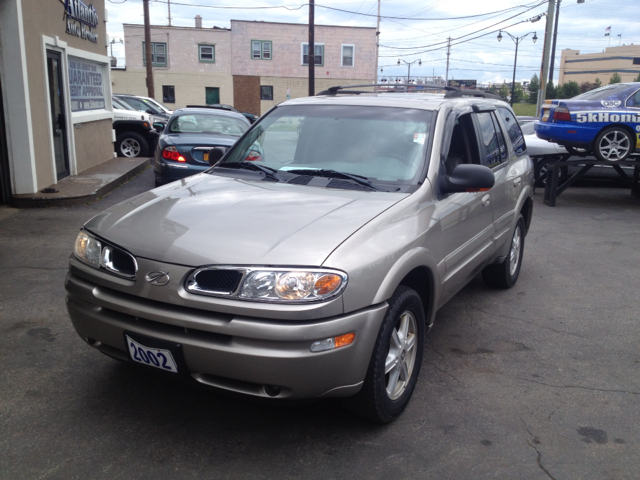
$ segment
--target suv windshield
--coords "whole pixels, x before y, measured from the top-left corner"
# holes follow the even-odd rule
[[[369,106],[334,105],[329,106],[281,106],[267,116],[246,136],[240,141],[218,166],[223,167],[244,162],[249,162],[278,171],[321,176],[347,174],[375,183],[384,183],[412,185],[416,183],[424,170],[426,151],[431,143],[433,112],[424,110]]]
[[[248,129],[248,125],[237,119],[221,115],[199,113],[193,113],[176,116],[172,121],[169,128],[169,133],[223,134],[227,135],[240,136]]]

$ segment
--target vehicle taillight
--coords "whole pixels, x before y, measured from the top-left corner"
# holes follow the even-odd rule
[[[557,107],[554,112],[554,121],[571,121],[571,116],[569,110],[565,107]]]
[[[165,147],[162,152],[162,156],[164,159],[181,162],[186,162],[186,160],[178,151],[175,146],[168,146],[170,147]]]
[[[262,161],[262,159],[260,153],[254,150],[251,150],[248,155],[245,159],[245,161]]]

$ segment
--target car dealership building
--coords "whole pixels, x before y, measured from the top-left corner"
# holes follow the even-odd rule
[[[105,0],[93,0],[90,6],[80,0],[0,0],[0,204],[9,204],[13,195],[34,194],[66,177],[78,174],[113,158],[112,108],[107,45]]]

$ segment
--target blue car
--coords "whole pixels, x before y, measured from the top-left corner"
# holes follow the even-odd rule
[[[535,124],[536,135],[540,138],[564,146],[571,154],[584,155],[593,155],[601,161],[623,161],[635,152],[640,152],[640,82],[607,85],[566,100],[548,100],[543,104],[540,121]]]
[[[202,172],[210,168],[209,161],[209,151],[215,147],[219,147],[226,151],[249,129],[250,123],[243,115],[234,112],[205,107],[175,109],[158,140],[153,163],[156,187]]]

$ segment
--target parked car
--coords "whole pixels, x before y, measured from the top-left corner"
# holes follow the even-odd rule
[[[480,272],[488,284],[508,289],[519,279],[526,234],[532,218],[533,168],[511,107],[478,90],[449,90],[446,95],[419,93],[365,93],[349,96],[347,88],[335,87],[317,97],[285,101],[260,119],[225,153],[217,147],[210,150],[212,169],[137,196],[93,217],[78,233],[66,281],[68,313],[79,336],[92,347],[109,356],[221,389],[264,399],[289,399],[342,397],[349,410],[377,422],[390,422],[404,410],[413,392],[422,362],[425,335],[433,324],[436,311]],[[167,128],[182,117],[202,113],[176,111]]]
[[[149,114],[137,111],[128,105],[115,98],[112,99],[113,113],[113,128],[116,133],[116,140],[114,146],[115,151],[118,156],[125,157],[147,157],[149,153],[155,149],[158,137],[158,132],[154,129],[152,119]]]
[[[154,155],[154,161],[155,185],[159,186],[209,169],[209,152],[214,146],[225,150],[232,146],[238,139],[250,126],[249,122],[240,114],[228,111],[206,108],[185,108],[175,110],[160,136]]]
[[[171,116],[172,111],[154,99],[147,97],[125,94],[117,94],[112,96],[122,102],[127,104],[137,111],[147,113],[154,116],[156,121],[166,121]]]
[[[237,110],[233,107],[229,105],[223,104],[208,104],[207,107],[213,108],[217,108],[225,110],[227,110],[239,113],[247,118],[252,125],[259,117],[258,115],[253,114],[245,112],[241,112]]]
[[[535,124],[536,135],[540,138],[562,145],[573,155],[593,155],[600,161],[624,161],[640,147],[640,82],[611,84],[582,94],[567,100],[546,100],[542,108],[540,121]]]

